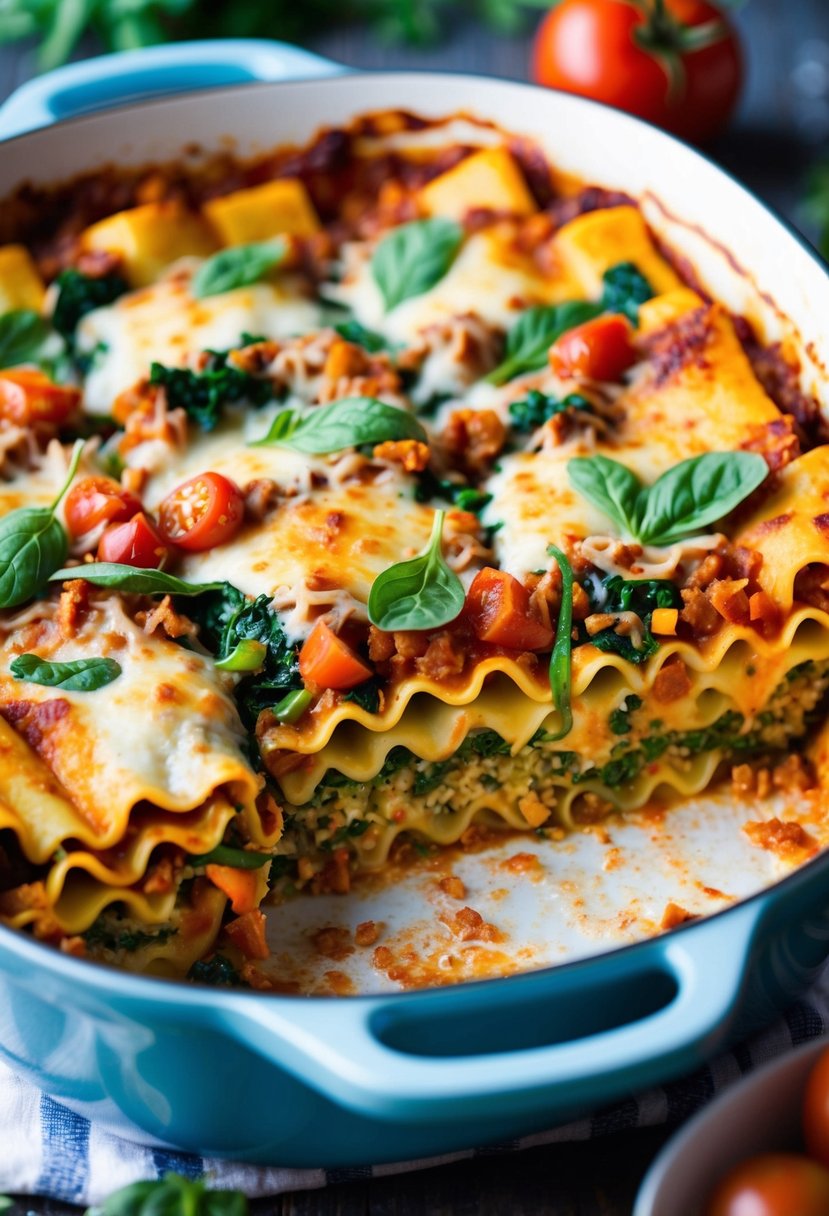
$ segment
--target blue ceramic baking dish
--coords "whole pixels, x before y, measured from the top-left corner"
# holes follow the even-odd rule
[[[211,1154],[296,1166],[342,1166],[422,1156],[520,1135],[690,1070],[729,1041],[762,1023],[799,995],[829,954],[829,855],[821,856],[759,895],[667,935],[556,968],[438,990],[367,997],[301,998],[201,988],[123,974],[68,957],[6,929],[0,929],[0,1050],[8,1064],[56,1098],[125,1132]],[[804,337],[804,360],[829,363],[829,280],[819,260],[746,191],[694,151],[637,121],[583,100],[512,84],[462,77],[407,74],[350,75],[297,49],[259,42],[212,42],[154,49],[75,64],[24,86],[0,111],[0,198],[25,179],[59,180],[108,161],[168,159],[195,143],[208,150],[230,137],[242,151],[305,138],[360,111],[398,106],[432,114],[471,110],[539,139],[565,169],[647,200],[649,221],[690,257],[705,281],[738,310],[752,292],[771,328],[788,316]]]

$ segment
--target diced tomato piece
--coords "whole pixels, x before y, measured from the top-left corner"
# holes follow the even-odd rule
[[[224,930],[233,943],[247,959],[268,959],[269,953],[265,933],[266,920],[263,912],[258,908],[249,911],[228,923]]]
[[[216,472],[206,472],[181,484],[161,503],[159,510],[159,524],[162,533],[167,540],[188,551],[204,551],[226,543],[234,537],[242,525],[244,514],[244,500],[240,490],[233,481]]]
[[[218,864],[207,864],[205,871],[208,879],[227,896],[230,901],[232,910],[239,915],[253,910],[257,905],[258,871],[242,869]]]
[[[143,509],[139,499],[111,478],[100,476],[83,478],[73,486],[67,495],[64,511],[67,529],[73,537],[81,536],[103,523],[127,522]]]
[[[362,683],[373,675],[371,668],[366,665],[342,639],[337,636],[323,620],[319,620],[314,627],[300,650],[299,667],[303,680],[321,687],[339,690],[346,690]]]
[[[480,640],[515,649],[533,651],[550,649],[553,641],[553,629],[531,616],[529,592],[519,581],[507,572],[487,567],[476,575],[468,591],[465,607],[465,615],[476,635]]]
[[[576,377],[601,381],[616,381],[636,360],[637,354],[632,342],[632,328],[627,318],[620,314],[609,314],[591,320],[562,334],[550,348],[549,361],[553,372],[563,379]]]
[[[165,557],[169,556],[169,549],[152,523],[144,513],[140,512],[127,522],[111,524],[104,532],[98,545],[97,556],[98,561],[125,564],[141,568],[158,568]]]
[[[65,422],[78,406],[82,392],[76,387],[57,384],[41,371],[22,368],[0,370],[0,417],[19,425],[30,426],[39,422],[58,424]]]

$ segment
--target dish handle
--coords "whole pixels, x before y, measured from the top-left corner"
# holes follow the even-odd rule
[[[25,83],[0,107],[0,139],[13,137],[67,118],[157,96],[255,81],[268,82],[329,76],[347,71],[343,66],[301,48],[281,42],[259,39],[213,39],[166,44],[100,56],[63,66]]]
[[[488,1103],[527,1116],[584,1110],[606,1100],[608,1092],[630,1093],[694,1068],[723,1042],[734,1016],[756,935],[759,900],[659,940],[631,953],[624,951],[560,969],[400,996],[271,1001],[266,997],[229,994],[214,1012],[224,1027],[254,1050],[356,1113],[421,1123],[483,1117]]]

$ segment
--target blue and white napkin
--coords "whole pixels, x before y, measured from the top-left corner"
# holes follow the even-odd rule
[[[350,1169],[293,1169],[232,1162],[132,1143],[79,1115],[17,1078],[4,1064],[0,1064],[0,1193],[36,1194],[79,1204],[95,1204],[126,1184],[175,1172],[194,1178],[204,1176],[216,1187],[241,1190],[251,1198],[320,1187],[350,1179],[371,1177],[430,1167],[493,1152],[501,1154],[563,1141],[584,1140],[622,1130],[679,1123],[743,1074],[801,1043],[829,1032],[829,967],[807,995],[774,1024],[691,1075],[666,1086],[647,1090],[597,1114],[505,1144],[421,1160]]]

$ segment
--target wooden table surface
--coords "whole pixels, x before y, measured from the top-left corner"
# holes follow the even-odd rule
[[[513,1156],[495,1155],[414,1174],[344,1183],[320,1191],[300,1192],[251,1205],[254,1216],[507,1216],[629,1216],[639,1182],[669,1133],[658,1129],[611,1135],[597,1141],[540,1148]],[[733,129],[711,151],[722,163],[809,235],[798,209],[803,176],[809,163],[822,151],[829,153],[829,0],[750,0],[736,16],[747,50],[749,79]],[[311,48],[347,65],[365,68],[408,67],[487,74],[526,80],[530,37],[504,38],[468,21],[449,21],[442,43],[429,49],[383,45],[358,28],[335,29],[319,34]],[[0,101],[31,73],[31,59],[26,49],[0,48]],[[40,1199],[24,1198],[10,1212],[10,1216],[63,1216],[78,1209]]]

